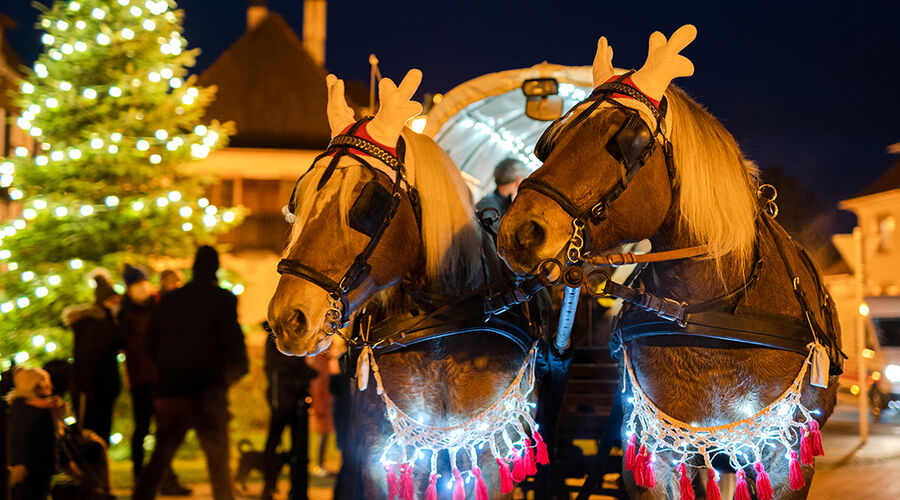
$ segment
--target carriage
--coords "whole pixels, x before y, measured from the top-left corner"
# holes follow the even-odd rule
[[[562,108],[561,88],[584,99],[541,132],[534,150],[543,165],[524,182],[497,235],[499,253],[472,213],[470,195],[451,157],[432,140],[402,128],[422,108],[411,100],[422,74],[412,69],[398,86],[386,78],[379,83],[381,107],[374,118],[356,121],[343,99],[343,83],[334,76],[328,78],[332,142],[297,183],[290,207],[296,218],[269,315],[280,349],[300,356],[320,352],[337,336],[347,340],[361,393],[354,401],[357,451],[348,458],[363,483],[350,497],[414,499],[423,490],[425,500],[505,497],[550,460],[542,434],[557,438],[535,413],[537,394],[559,396],[559,375],[570,367],[571,342],[558,333],[539,288],[560,282],[570,294],[583,287],[592,297],[626,303],[614,326],[611,345],[620,367],[622,419],[605,426],[625,442],[623,481],[631,497],[694,499],[696,494],[712,499],[722,496],[720,472],[733,472],[735,499],[805,498],[813,472],[813,457],[822,453],[819,428],[831,411],[843,359],[833,306],[814,265],[775,221],[775,191],[757,184],[753,166],[744,161],[732,138],[718,122],[670,82],[693,71],[692,63],[678,54],[697,34],[687,25],[668,38],[657,32],[651,36],[648,60],[639,72],[616,73],[607,41],[601,37],[591,75],[590,91],[539,74],[566,69],[541,64],[521,86],[528,115],[551,118]],[[500,121],[485,115],[493,103],[498,110],[517,83],[498,85],[496,102],[466,102],[465,89],[448,94],[447,104],[434,110],[432,129],[439,141],[457,137],[463,164],[491,153],[491,139],[507,154],[526,154],[524,140],[490,127],[529,123],[516,115]],[[654,251],[642,255],[618,250],[622,243],[650,239]],[[610,268],[639,263],[640,277],[620,282]],[[468,90],[488,95],[487,78]],[[563,301],[561,319],[570,313],[571,300]]]

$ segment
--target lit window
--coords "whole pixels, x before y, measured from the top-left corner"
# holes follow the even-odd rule
[[[885,252],[890,251],[893,247],[894,234],[896,223],[894,217],[889,215],[879,217],[878,221],[879,241],[879,252]]]

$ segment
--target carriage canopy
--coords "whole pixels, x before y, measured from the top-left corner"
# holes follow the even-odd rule
[[[517,157],[533,170],[540,166],[540,162],[533,154],[534,145],[549,122],[534,119],[526,115],[526,97],[522,89],[523,83],[530,79],[551,78],[558,82],[558,95],[562,100],[562,111],[567,110],[588,95],[592,88],[591,66],[574,67],[551,64],[545,62],[529,68],[509,70],[483,75],[463,83],[451,90],[429,111],[424,133],[434,138],[472,182],[478,181],[473,190],[476,200],[494,188],[492,176],[494,166],[505,157]]]

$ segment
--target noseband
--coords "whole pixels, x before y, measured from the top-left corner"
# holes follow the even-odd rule
[[[326,150],[315,158],[311,166],[298,180],[294,187],[288,207],[293,215],[296,209],[295,198],[298,186],[302,180],[315,166],[318,161],[326,156],[334,155],[318,183],[317,191],[322,189],[332,175],[342,157],[349,156],[376,175],[383,173],[350,149],[357,150],[379,160],[392,169],[395,174],[390,194],[378,181],[372,181],[367,184],[351,209],[349,216],[351,228],[371,237],[368,244],[355,258],[352,264],[338,282],[295,259],[281,259],[276,267],[279,274],[289,274],[306,280],[318,286],[328,293],[330,308],[326,314],[324,332],[330,336],[349,324],[349,294],[362,283],[372,270],[368,261],[396,213],[402,198],[401,191],[405,188],[418,222],[420,215],[417,191],[407,181],[404,160],[405,144],[401,136],[398,140],[396,157],[376,143],[355,135],[359,128],[372,118],[366,118],[357,122],[344,134],[335,136],[330,142]]]
[[[662,122],[668,105],[665,96],[658,106],[637,89],[623,81],[633,73],[629,72],[612,81],[600,85],[583,101],[571,109],[575,110],[583,103],[591,103],[568,123],[567,115],[557,120],[546,129],[535,146],[535,155],[542,161],[546,160],[562,132],[583,122],[604,102],[608,102],[627,113],[626,123],[607,141],[606,150],[626,169],[615,186],[587,209],[582,209],[558,188],[540,178],[528,177],[519,185],[519,190],[528,189],[535,191],[551,199],[572,217],[573,233],[566,250],[566,259],[571,262],[583,261],[582,249],[585,243],[588,221],[596,224],[607,218],[609,206],[626,190],[630,181],[656,150],[659,138],[664,150],[666,163],[670,178],[674,178],[674,163],[671,143],[662,131]],[[622,105],[613,100],[614,94],[621,94],[632,98],[645,105],[656,119],[656,130],[652,131],[637,111]]]

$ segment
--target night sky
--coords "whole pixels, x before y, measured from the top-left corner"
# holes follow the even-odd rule
[[[382,74],[398,79],[412,66],[424,70],[421,92],[445,92],[464,81],[491,72],[530,66],[543,61],[568,65],[590,65],[599,35],[606,35],[615,51],[614,64],[619,67],[640,67],[645,60],[648,35],[655,29],[669,35],[684,23],[697,25],[698,37],[683,53],[695,63],[695,75],[675,82],[712,111],[736,137],[747,156],[763,168],[779,166],[831,206],[871,183],[898,157],[887,154],[885,147],[900,140],[900,101],[894,93],[900,89],[900,1],[745,2],[653,2],[466,1],[331,0],[328,7],[326,67],[342,78],[368,81],[367,55],[373,51],[380,59]],[[246,0],[182,0],[178,5],[185,10],[185,34],[190,46],[203,49],[195,71],[203,70],[245,31]],[[20,24],[7,36],[26,64],[31,64],[40,50],[39,33],[32,29],[37,15],[29,0],[4,0],[0,10]],[[269,0],[269,5],[299,31],[302,21],[302,0]]]

